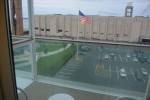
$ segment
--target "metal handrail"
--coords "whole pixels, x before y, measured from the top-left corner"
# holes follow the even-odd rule
[[[28,96],[26,92],[22,89],[18,87],[16,88],[21,91],[22,93],[23,91],[24,96],[25,94],[26,100],[28,100]]]
[[[12,42],[13,45],[18,45],[16,44],[24,43],[29,41],[33,41],[32,40],[31,38],[25,38],[27,39],[23,39],[16,41]]]
[[[130,43],[122,42],[109,41],[95,40],[89,40],[91,39],[87,40],[85,39],[81,40],[83,39],[80,40],[69,38],[53,37],[36,37],[36,40],[49,40],[60,41],[73,42],[88,43],[104,44],[106,44],[119,45],[128,46],[143,47],[145,47],[150,48],[150,45],[147,45],[143,44],[145,45],[142,44],[132,43],[128,42]]]

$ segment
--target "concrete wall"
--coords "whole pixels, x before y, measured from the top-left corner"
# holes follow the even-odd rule
[[[92,28],[92,24],[89,24],[85,23],[85,28],[84,37],[87,39],[91,39]]]
[[[141,30],[141,28],[142,18],[133,18],[132,21],[132,27],[130,37],[129,42],[138,42]]]
[[[119,17],[117,18],[116,19],[115,24],[115,28],[114,41],[121,41],[122,40],[121,36],[122,38],[123,30],[123,17]]]
[[[40,31],[40,35],[45,36],[45,27],[46,29],[45,24],[46,24],[45,17],[47,16],[41,15],[39,17],[39,23]]]
[[[78,23],[78,16],[74,15],[35,15],[35,29],[36,35],[49,36],[64,36],[76,38],[79,35],[79,37],[90,39],[96,39],[112,41],[117,41],[134,42],[138,42],[140,36],[149,37],[150,37],[150,20],[149,18],[139,17],[124,17],[106,16],[89,16],[92,18],[92,22],[91,24],[85,23],[84,24]],[[79,30],[79,34],[78,33]]]
[[[57,17],[58,16],[54,15],[52,16],[51,17],[51,24],[50,22],[51,30],[50,34],[51,32],[51,36],[57,36],[57,24],[56,26],[57,22]]]
[[[71,37],[77,37],[78,35],[78,20],[77,16],[72,16],[71,27],[72,28],[71,33]]]
[[[122,34],[121,41],[129,41],[131,39],[129,39],[131,34],[132,24],[132,17],[124,17],[123,22],[123,30]]]
[[[149,24],[148,27],[148,32],[147,37],[150,37],[150,19],[148,19]]]
[[[77,24],[79,25],[78,29],[79,27],[79,37],[84,38],[85,31],[85,27],[84,29],[85,25],[86,24],[82,23]]]
[[[36,35],[40,35],[40,28],[39,24],[40,26],[39,21],[39,15],[34,15],[34,20],[35,18],[34,22],[35,28],[35,33]]]
[[[108,17],[106,17],[102,16],[101,18],[100,16],[99,29],[99,34],[100,32],[99,36],[96,36],[100,38],[98,39],[106,40],[107,30],[107,21],[108,23],[107,19],[108,21]]]
[[[100,23],[99,25],[100,20],[98,16],[93,16],[92,21],[92,30],[91,31],[93,40],[94,39],[99,39],[99,27]]]
[[[65,31],[64,27],[65,23],[64,22],[64,17],[65,19],[64,15],[58,15],[56,21],[57,19],[57,30],[58,36],[63,36],[64,34],[64,29]]]
[[[62,36],[65,36],[70,37],[71,35],[71,27],[72,29],[71,24],[72,20],[72,16],[68,15],[69,16],[65,16],[65,24],[64,22],[65,26],[63,27],[65,27],[64,31],[64,35]]]
[[[107,40],[111,40],[112,41],[114,37],[115,31],[115,17],[108,17],[107,29],[107,33],[106,38]]]
[[[47,15],[46,17],[45,15],[45,34],[46,36],[50,36],[51,34],[51,23],[52,19],[51,21],[51,15]]]
[[[141,36],[145,36],[146,37],[148,33],[148,27],[147,27],[149,24],[149,20],[148,22],[147,18],[143,18],[142,21],[141,30],[140,34]]]

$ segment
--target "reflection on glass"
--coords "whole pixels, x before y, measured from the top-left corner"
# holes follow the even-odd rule
[[[31,72],[31,57],[30,46],[28,45],[24,46],[22,46],[14,49],[13,52],[14,50],[14,55],[15,69],[18,70],[27,72]]]
[[[11,25],[11,31],[12,29],[11,33],[14,35],[24,35],[29,34],[29,30],[28,15],[28,11],[27,6],[28,8],[27,0],[10,0],[10,13],[11,17],[10,15]]]
[[[56,78],[83,83],[99,86],[107,87],[109,88],[121,90],[134,91],[141,93],[145,93],[148,81],[148,76],[150,72],[150,66],[149,68],[150,62],[150,52],[149,48],[141,47],[122,46],[116,45],[93,44],[86,44],[78,43],[80,44],[65,42],[55,42],[47,41],[49,42],[43,41],[37,41],[36,46],[37,61],[38,75],[51,77]]]

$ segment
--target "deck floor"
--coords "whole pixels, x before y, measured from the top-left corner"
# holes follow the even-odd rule
[[[84,91],[74,89],[70,88],[62,87],[49,84],[37,82],[34,82],[28,86],[25,90],[27,92],[29,100],[48,100],[49,97],[55,94],[60,93],[65,93],[71,95],[74,99],[75,100],[116,100],[117,97],[110,96],[102,94],[100,94]],[[24,97],[23,93],[19,93],[19,100],[25,100],[25,95]]]

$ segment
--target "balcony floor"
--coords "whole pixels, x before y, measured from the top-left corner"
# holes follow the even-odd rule
[[[62,87],[54,85],[38,82],[34,82],[28,86],[25,90],[27,92],[29,100],[48,100],[49,97],[55,94],[60,93],[65,93],[71,95],[74,99],[75,100],[116,100],[117,97],[110,96],[102,94],[100,94],[84,91],[74,89],[70,88]],[[19,94],[19,100],[25,100],[25,98],[24,94],[20,93]]]

